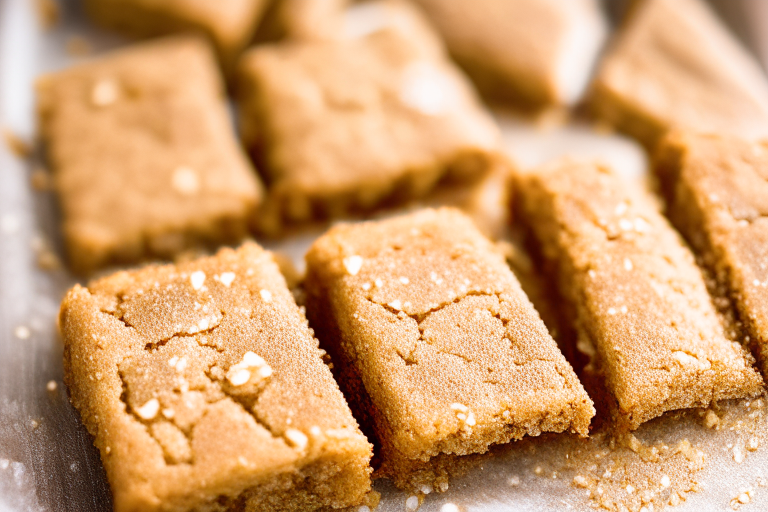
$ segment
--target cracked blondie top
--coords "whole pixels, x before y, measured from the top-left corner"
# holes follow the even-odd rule
[[[62,211],[64,236],[71,266],[76,272],[87,273],[111,263],[132,263],[148,257],[169,258],[190,247],[236,241],[246,235],[249,222],[262,195],[261,185],[235,137],[224,99],[222,83],[211,50],[203,40],[192,37],[175,37],[134,46],[41,78],[37,85],[39,122]]]
[[[264,233],[279,234],[283,225],[341,216],[425,195],[442,180],[467,184],[477,182],[499,163],[499,130],[488,113],[482,109],[470,85],[430,37],[408,34],[391,27],[351,41],[320,41],[258,47],[248,52],[240,62],[240,123],[243,142],[258,163],[268,185],[268,199],[257,220]]]
[[[674,409],[705,406],[716,400],[756,395],[762,391],[762,378],[751,366],[752,358],[739,343],[728,339],[692,254],[666,220],[642,193],[631,193],[619,177],[599,165],[565,160],[546,166],[518,180],[517,201],[520,217],[537,239],[543,258],[558,277],[559,289],[577,336],[578,348],[592,358],[590,370],[603,376],[607,390],[616,398],[619,427],[637,428],[641,423]]]
[[[579,99],[587,84],[593,64],[607,34],[607,25],[599,2],[592,0],[415,0],[416,4],[421,7],[443,37],[450,52],[473,80],[483,94],[494,100],[510,101],[528,109],[570,104]]]
[[[268,4],[268,0],[228,0],[221,2],[206,0],[84,0],[85,9],[91,20],[98,25],[130,35],[141,37],[159,36],[179,33],[196,32],[206,35],[216,48],[223,69],[232,70],[239,55],[249,44]]]
[[[717,296],[726,298],[738,313],[734,328],[751,348],[761,365],[763,376],[768,375],[768,142],[751,142],[726,136],[678,133],[671,135],[662,143],[656,159],[656,171],[662,184],[671,218],[699,253],[717,281]]]
[[[768,136],[768,82],[759,64],[730,32],[702,0],[644,0],[634,3],[616,38],[601,63],[594,81],[591,104],[595,115],[603,121],[637,138],[651,149],[667,131],[674,128],[737,134],[747,137]]]
[[[73,402],[98,447],[113,491],[115,511],[142,510],[257,510],[304,511],[326,506],[337,508],[359,503],[370,488],[371,446],[361,432],[329,370],[301,309],[297,306],[270,254],[251,242],[237,250],[223,249],[215,256],[178,265],[152,266],[139,270],[121,272],[69,291],[61,306],[60,322],[64,343],[65,380]]]
[[[544,432],[572,431],[586,436],[594,409],[588,396],[495,246],[479,232],[466,216],[454,209],[425,210],[388,220],[336,226],[314,243],[307,255],[308,274],[306,282],[308,316],[322,343],[333,355],[338,378],[361,422],[374,431],[381,445],[382,471],[401,487],[434,483],[444,477],[441,454],[460,455],[485,452],[490,445]]]

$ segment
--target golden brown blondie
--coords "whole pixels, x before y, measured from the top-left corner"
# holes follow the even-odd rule
[[[99,450],[113,493],[116,512],[211,510],[307,511],[323,507],[339,508],[359,503],[370,488],[371,447],[360,431],[320,352],[313,335],[270,254],[251,242],[237,250],[223,249],[215,256],[176,265],[158,266],[118,273],[69,291],[61,306],[60,321],[64,344],[65,379],[72,401]]]
[[[224,1],[200,0],[85,0],[85,9],[91,20],[102,26],[134,36],[145,37],[168,35],[183,32],[198,32],[208,37],[217,50],[220,61],[225,70],[232,70],[237,58],[250,42],[267,5],[267,0],[228,0]]]
[[[691,254],[678,235],[646,197],[630,192],[618,176],[595,164],[564,161],[552,164],[520,178],[516,198],[520,217],[535,236],[548,267],[557,277],[560,292],[577,335],[578,347],[591,356],[591,370],[603,376],[605,386],[615,399],[620,425],[633,429],[648,420],[674,409],[705,406],[716,400],[754,395],[762,391],[762,378],[750,365],[751,357],[740,344],[725,338],[723,325],[707,291],[704,279]]]
[[[424,43],[424,38],[405,35],[401,30],[385,29],[356,40],[332,42],[310,42],[258,47],[245,54],[241,68],[241,130],[244,143],[259,163],[269,190],[267,205],[259,218],[261,230],[277,235],[285,224],[305,222],[319,218],[332,218],[372,209],[383,204],[426,195],[441,179],[461,183],[476,183],[498,163],[499,130],[488,113],[483,110],[465,79],[437,47]]]
[[[571,104],[578,100],[587,84],[593,64],[606,37],[607,27],[599,2],[591,0],[416,0],[443,36],[451,53],[485,95],[494,100],[512,101],[522,106],[537,108],[553,105]]]
[[[425,210],[393,219],[334,227],[314,243],[307,255],[308,272],[306,283],[308,317],[322,344],[333,355],[340,383],[363,426],[373,430],[381,446],[382,472],[401,487],[443,483],[454,456],[486,452],[491,445],[545,432],[573,431],[586,436],[595,408],[496,247],[480,233],[466,216],[453,209]]]
[[[260,183],[235,137],[223,95],[221,79],[210,49],[203,40],[191,37],[178,37],[146,43],[116,52],[84,64],[43,77],[37,85],[39,122],[61,207],[64,236],[72,268],[84,274],[111,263],[132,263],[148,257],[169,257],[196,245],[238,241],[245,235],[262,193]]]
[[[768,249],[768,142],[750,142],[736,138],[711,135],[678,133],[670,135],[661,145],[656,160],[656,170],[666,197],[670,218],[703,257],[704,264],[710,269],[720,288],[718,294],[728,298],[738,314],[745,340],[759,361],[764,375],[768,374]]]
[[[638,139],[652,149],[666,131],[675,128],[739,134],[748,137],[768,135],[768,81],[759,65],[701,0],[641,0],[635,2],[616,39],[600,65],[593,87],[591,104],[596,117]]]

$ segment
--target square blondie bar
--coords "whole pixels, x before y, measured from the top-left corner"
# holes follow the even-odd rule
[[[607,36],[607,23],[599,2],[592,0],[416,0],[416,4],[421,7],[444,38],[451,54],[473,80],[483,94],[493,100],[510,101],[522,107],[537,109],[553,105],[571,105],[579,99],[587,85],[592,67]]]
[[[268,197],[260,218],[260,228],[267,234],[279,234],[284,225],[372,210],[381,205],[426,195],[441,179],[466,184],[477,182],[499,164],[499,130],[488,113],[483,110],[465,79],[438,47],[424,42],[432,39],[385,28],[362,38],[346,41],[310,42],[258,47],[246,53],[241,63],[240,120],[242,139],[258,163],[268,185]]]
[[[486,452],[491,445],[542,433],[570,431],[586,436],[595,408],[506,263],[503,255],[480,233],[466,216],[454,209],[426,210],[388,220],[336,226],[314,243],[307,255],[308,273],[306,283],[308,317],[322,344],[333,356],[338,379],[363,427],[373,430],[381,446],[381,473],[391,478],[398,487],[412,488],[443,483],[456,456]]]
[[[591,103],[593,112],[598,119],[638,139],[648,148],[653,148],[669,129],[691,129],[736,134],[747,137],[768,136],[768,80],[757,62],[702,0],[641,0],[634,3],[615,40],[600,63],[592,88]]]
[[[212,510],[307,511],[323,507],[338,508],[359,503],[370,489],[371,446],[359,430],[303,316],[270,254],[251,242],[236,250],[224,249],[214,256],[180,264],[125,271],[70,290],[61,305],[60,322],[64,345],[65,380],[72,401],[99,450],[113,493],[116,512]]]
[[[223,97],[222,83],[210,48],[203,40],[192,37],[177,37],[137,45],[41,78],[37,85],[39,122],[62,211],[64,236],[72,269],[85,274],[110,263],[133,263],[145,258],[170,257],[198,245],[234,242],[245,236],[262,194],[261,185],[245,154],[238,145]]]
[[[768,142],[752,142],[727,136],[678,133],[664,139],[657,154],[655,168],[661,182],[671,219],[698,252],[717,282],[718,296],[727,298],[737,313],[736,327],[759,361],[764,376],[768,376],[768,257]]]
[[[606,389],[615,400],[615,412],[620,427],[634,429],[644,422],[671,410],[707,406],[715,400],[753,396],[762,392],[762,378],[751,366],[752,358],[739,343],[726,338],[723,325],[708,293],[704,279],[689,249],[648,198],[639,193],[631,193],[618,176],[595,164],[565,160],[548,165],[519,179],[515,200],[520,218],[537,240],[547,271],[557,276],[558,286],[580,350],[592,358],[587,370],[602,377]]]
[[[221,2],[206,0],[85,0],[85,10],[93,22],[101,26],[133,36],[148,37],[190,32],[196,32],[206,36],[216,48],[221,64],[225,70],[232,70],[237,59],[250,42],[268,4],[268,0],[228,0]]]

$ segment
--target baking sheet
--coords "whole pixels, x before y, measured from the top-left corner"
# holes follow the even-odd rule
[[[111,511],[111,497],[97,453],[68,400],[62,383],[61,346],[56,334],[55,319],[61,295],[75,280],[63,270],[41,270],[38,260],[60,250],[55,203],[49,193],[33,190],[30,179],[38,164],[19,158],[0,143],[0,511]],[[615,488],[631,508],[653,510],[636,491],[637,476],[615,476],[641,466],[652,478],[648,485],[664,502],[675,501],[670,492],[682,488],[699,490],[683,493],[678,510],[768,510],[768,489],[764,488],[768,471],[768,426],[764,413],[765,401],[729,402],[717,410],[721,428],[708,428],[706,410],[667,415],[642,427],[621,449],[605,450],[606,438],[583,442],[567,435],[549,435],[500,447],[463,476],[453,479],[446,492],[422,496],[420,511],[591,510]],[[33,141],[34,129],[32,82],[39,73],[67,65],[77,59],[65,50],[81,37],[97,52],[124,44],[118,37],[88,28],[73,1],[65,4],[63,21],[51,31],[41,30],[32,0],[0,0],[0,124],[25,140]],[[544,128],[499,112],[507,148],[521,166],[530,167],[562,154],[601,159],[632,181],[644,179],[647,160],[640,146],[622,137],[596,134],[586,124]],[[406,511],[409,495],[393,488],[385,479],[374,486],[383,495],[378,511]],[[679,450],[688,446],[683,440],[690,441],[689,463],[668,466],[652,461],[652,446]],[[299,262],[312,236],[305,236],[269,246],[290,253]],[[691,470],[702,454],[703,470]]]

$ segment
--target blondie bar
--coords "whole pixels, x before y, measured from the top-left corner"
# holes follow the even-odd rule
[[[703,257],[703,261],[716,280],[719,290],[717,295],[728,299],[738,313],[738,324],[733,327],[743,329],[741,334],[760,363],[763,375],[768,375],[768,272],[768,173],[768,144],[721,136],[677,133],[666,138],[660,146],[655,165],[667,202],[670,218]]]
[[[223,97],[222,83],[212,53],[204,40],[191,37],[176,37],[137,45],[41,78],[37,86],[40,128],[59,197],[63,220],[64,236],[72,269],[85,273],[111,263],[132,263],[148,257],[170,257],[195,245],[234,242],[245,236],[263,191],[257,177],[236,139]]]
[[[586,87],[595,60],[607,35],[607,24],[598,1],[592,0],[416,0],[443,36],[451,53],[485,95],[494,100],[512,101],[522,106],[538,108],[550,105],[572,104],[578,100]]]
[[[336,226],[314,243],[307,255],[308,272],[306,283],[308,317],[322,344],[333,356],[341,386],[363,427],[372,429],[381,446],[382,472],[401,487],[442,484],[456,456],[486,452],[491,445],[545,432],[571,431],[586,436],[594,411],[593,404],[495,246],[479,232],[467,217],[454,209],[426,209],[394,219]]]
[[[600,66],[593,86],[591,105],[596,117],[638,139],[652,149],[665,132],[673,128],[698,130],[737,134],[747,137],[768,136],[768,83],[760,66],[701,0],[642,0],[635,3],[617,37]]]
[[[423,42],[427,39],[386,28],[359,39],[333,42],[307,42],[254,48],[244,56],[241,67],[240,120],[243,141],[259,165],[268,185],[268,197],[260,219],[261,230],[278,235],[284,225],[372,210],[381,205],[426,195],[441,179],[465,184],[477,182],[499,163],[499,130],[488,113],[483,110],[466,80],[438,48]]]
[[[61,305],[60,322],[64,345],[65,380],[72,401],[99,450],[113,493],[116,512],[213,510],[306,511],[323,507],[338,508],[359,503],[370,489],[371,444],[362,435],[320,352],[313,335],[270,254],[251,242],[237,250],[223,249],[215,256],[180,264],[125,271],[70,290]]]
[[[173,34],[183,32],[197,32],[207,36],[216,48],[222,65],[225,70],[232,70],[237,58],[250,42],[268,2],[267,0],[228,0],[221,2],[206,0],[85,0],[85,9],[92,21],[99,25],[134,36],[145,37]]]
[[[561,161],[520,177],[516,199],[520,217],[537,240],[547,269],[557,276],[559,290],[576,333],[579,349],[592,357],[588,370],[603,376],[605,388],[614,398],[619,426],[631,429],[670,410],[706,406],[715,400],[751,396],[762,392],[762,379],[750,364],[751,357],[740,344],[725,337],[723,325],[708,293],[703,276],[688,248],[646,196],[631,193],[618,176],[592,163]]]

